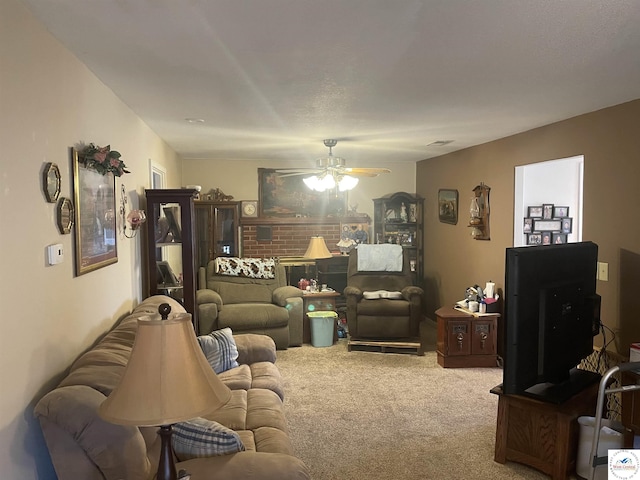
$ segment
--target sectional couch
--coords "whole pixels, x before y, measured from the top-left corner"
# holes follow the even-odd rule
[[[169,303],[173,312],[184,312],[183,307],[173,299],[158,295],[145,300],[91,348],[73,363],[68,374],[55,389],[44,396],[35,406],[35,413],[39,420],[59,480],[152,480],[158,465],[160,441],[155,427],[135,427],[110,424],[98,417],[97,408],[115,387],[124,371],[134,340],[138,318],[143,315],[156,314],[160,303]],[[266,335],[246,334],[233,336],[238,349],[238,366],[219,374],[220,379],[232,390],[232,398],[225,406],[205,417],[237,432],[246,450],[226,455],[191,459],[177,463],[177,468],[191,473],[191,480],[241,479],[272,480],[299,480],[310,479],[307,468],[302,461],[294,457],[283,411],[283,382],[275,364],[276,354],[274,341]]]

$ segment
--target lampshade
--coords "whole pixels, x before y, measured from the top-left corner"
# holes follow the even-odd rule
[[[304,255],[305,258],[319,259],[324,258],[328,258],[333,257],[331,253],[328,249],[324,240],[323,236],[312,236],[309,245]]]
[[[100,417],[110,422],[123,425],[150,426],[166,425],[204,415],[224,405],[231,398],[231,390],[220,381],[207,361],[198,343],[192,326],[190,314],[175,314],[164,320],[147,317],[138,318],[138,328],[130,358],[120,383],[99,408]]]

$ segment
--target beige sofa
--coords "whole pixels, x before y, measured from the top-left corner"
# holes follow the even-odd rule
[[[118,383],[128,360],[137,328],[137,318],[142,315],[155,314],[160,303],[169,303],[173,312],[185,312],[181,305],[169,297],[155,296],[145,300],[92,348],[74,362],[69,373],[55,389],[44,396],[35,407],[54,466],[59,480],[152,480],[158,465],[160,441],[155,427],[135,427],[110,424],[98,417],[97,408]],[[284,480],[310,479],[307,468],[302,461],[294,457],[283,411],[283,383],[275,362],[275,346],[271,338],[263,335],[233,335],[239,351],[240,366],[219,374],[220,379],[232,390],[232,397],[229,403],[206,417],[239,432],[246,451],[214,457],[192,459],[177,463],[177,469],[184,469],[191,474],[191,480],[237,479]]]
[[[198,290],[196,296],[198,315],[198,333],[205,334],[217,329],[229,327],[236,333],[250,333],[267,335],[273,338],[277,349],[285,349],[291,346],[300,346],[303,341],[303,292],[296,287],[288,286],[284,266],[275,264],[275,278],[268,279],[215,274],[215,261],[210,261],[206,267],[200,267],[198,277]]]

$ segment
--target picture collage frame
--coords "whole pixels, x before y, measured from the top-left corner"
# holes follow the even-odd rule
[[[546,245],[567,243],[568,234],[572,233],[573,223],[573,218],[569,216],[569,206],[558,206],[549,203],[540,205],[530,206],[527,209],[527,216],[523,220],[523,231],[526,237],[526,245]]]

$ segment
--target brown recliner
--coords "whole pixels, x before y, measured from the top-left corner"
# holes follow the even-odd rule
[[[215,330],[227,327],[231,328],[234,334],[245,333],[263,334],[271,337],[279,350],[301,345],[303,340],[303,310],[302,291],[295,287],[287,285],[285,269],[280,263],[275,265],[275,278],[270,279],[254,278],[215,274],[215,261],[210,261],[207,266],[199,268],[199,289],[196,293],[196,300],[198,311],[198,331],[201,336]]]
[[[357,249],[350,253],[347,276],[347,286],[344,291],[347,305],[347,322],[350,336],[352,340],[419,340],[419,329],[422,318],[423,289],[413,285],[413,278],[410,268],[407,252],[403,252],[403,268],[401,272],[370,272],[357,270],[358,263],[357,258]],[[396,299],[388,298],[381,298],[369,299],[365,298],[365,292],[378,292],[376,291],[401,292],[401,298]]]

